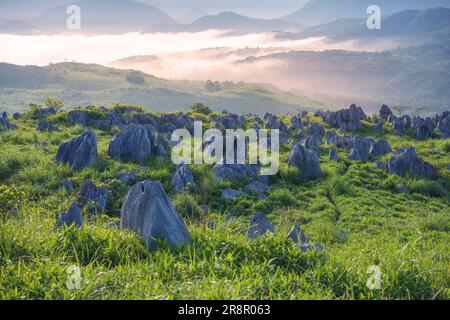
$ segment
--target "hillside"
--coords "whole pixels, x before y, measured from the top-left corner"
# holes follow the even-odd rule
[[[57,113],[36,109],[9,121],[18,128],[0,132],[0,257],[0,299],[162,300],[183,299],[227,299],[262,300],[331,299],[350,300],[449,299],[448,279],[450,228],[449,221],[450,143],[434,128],[426,140],[418,140],[411,128],[395,136],[389,123],[377,125],[378,117],[366,118],[357,131],[333,137],[354,143],[352,148],[338,147],[338,143],[323,137],[325,131],[338,129],[322,121],[326,116],[303,115],[293,118],[285,115],[260,117],[212,113],[148,114],[139,109],[127,107],[108,109],[94,107],[78,110],[78,114]],[[241,129],[257,125],[281,128],[288,138],[281,148],[279,173],[247,189],[244,174],[235,179],[217,180],[217,171],[208,165],[181,166],[191,174],[194,182],[180,192],[174,192],[173,176],[178,170],[168,157],[151,156],[140,162],[115,160],[108,151],[112,138],[126,129],[114,126],[83,128],[72,121],[82,114],[97,122],[104,120],[113,112],[115,121],[148,120],[154,122],[148,128],[158,135],[158,144],[171,134],[164,131],[168,123],[188,127],[192,120],[202,118],[206,127],[222,127],[218,124],[239,119]],[[191,240],[174,249],[164,236],[153,247],[146,243],[139,232],[126,226],[125,216],[134,212],[129,203],[135,189],[140,188],[137,194],[149,195],[148,200],[139,200],[151,213],[158,209],[157,218],[169,213],[177,216]],[[88,166],[78,170],[68,164],[56,162],[58,150],[67,146],[66,142],[83,134],[94,138],[98,152]],[[305,169],[287,165],[302,145],[292,149],[291,142],[314,131],[321,137],[313,161],[319,161],[320,173],[310,180],[300,176]],[[367,161],[354,160],[356,145],[366,144],[382,141],[390,147],[385,156],[371,154]],[[409,174],[401,176],[376,165],[387,163],[390,171],[401,157],[400,169],[433,167],[433,177],[420,177]],[[75,290],[66,283],[70,268],[78,268],[81,280]],[[42,120],[51,125],[51,132],[36,129]],[[370,281],[374,269],[379,270],[379,281],[375,284]],[[224,196],[230,188],[239,194],[230,198]],[[334,149],[339,160],[328,157]],[[308,149],[304,153],[311,156],[315,151]]]
[[[141,105],[153,111],[168,111],[185,110],[194,103],[201,102],[207,104],[217,111],[227,109],[231,111],[252,112],[263,114],[269,111],[297,113],[301,110],[312,110],[324,105],[304,97],[284,92],[270,85],[226,82],[214,87],[214,91],[207,87],[205,82],[185,81],[169,81],[138,72],[127,70],[120,70],[100,66],[74,63],[61,63],[44,67],[28,66],[24,67],[7,64],[0,64],[0,98],[4,107],[8,110],[13,111],[26,110],[29,103],[35,103],[42,104],[43,98],[47,95],[55,96],[63,99],[68,107],[86,106],[94,104],[101,105],[110,105],[117,102]]]
[[[430,113],[441,111],[448,108],[450,80],[450,71],[449,48],[436,44],[430,44],[421,46],[382,52],[324,51],[326,52],[294,51],[286,53],[277,53],[255,58],[248,58],[239,62],[247,68],[255,67],[264,62],[275,67],[265,69],[272,79],[282,79],[278,86],[291,83],[293,88],[295,87],[318,100],[347,104],[357,100],[372,111],[385,101],[407,106],[413,110],[419,108]]]
[[[280,38],[286,37],[290,39],[303,39],[311,37],[319,37],[323,36],[332,41],[358,40],[363,41],[368,41],[372,39],[388,38],[393,37],[398,38],[400,42],[405,37],[411,43],[414,38],[416,41],[429,38],[431,33],[439,32],[450,27],[450,8],[436,8],[422,11],[418,10],[409,10],[398,12],[383,18],[381,30],[368,30],[365,19],[341,19],[325,24],[308,28],[296,34],[281,35]]]

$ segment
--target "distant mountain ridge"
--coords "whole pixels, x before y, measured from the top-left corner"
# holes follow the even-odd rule
[[[290,22],[279,19],[270,20],[249,18],[234,12],[229,11],[227,12],[223,12],[216,15],[207,15],[189,24],[163,24],[154,26],[144,31],[148,33],[151,32],[196,32],[209,30],[213,29],[218,30],[234,30],[243,33],[279,31],[289,31],[294,32],[302,30],[304,26],[298,23]]]
[[[339,19],[360,19],[367,18],[367,8],[371,5],[377,4],[381,9],[382,15],[389,15],[397,12],[411,9],[424,10],[429,8],[444,7],[450,8],[450,1],[446,0],[385,0],[380,0],[376,1],[370,0],[311,0],[300,9],[281,18],[290,21],[298,22],[308,26],[316,26],[322,24],[329,23]]]
[[[342,19],[329,23],[318,26],[308,28],[296,34],[284,36],[292,39],[300,39],[314,37],[324,36],[333,41],[339,41],[357,39],[367,40],[372,38],[393,37],[402,37],[421,36],[438,31],[442,29],[450,28],[450,9],[441,7],[439,8],[427,9],[423,11],[417,10],[407,10],[395,13],[382,19],[382,30],[368,30],[365,19]]]
[[[122,33],[143,30],[153,25],[175,23],[171,17],[162,11],[154,7],[146,5],[142,3],[131,0],[80,0],[80,1],[70,3],[80,7],[82,16],[82,23],[80,32],[85,33]],[[50,9],[27,21],[41,29],[48,29],[57,32],[66,32],[66,21],[69,16],[66,12],[67,5],[61,5]]]

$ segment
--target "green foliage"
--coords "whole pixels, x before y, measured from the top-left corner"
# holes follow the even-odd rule
[[[64,105],[64,101],[61,99],[47,95],[44,99],[44,102],[46,106],[50,108],[54,108],[56,110],[60,110]]]
[[[244,185],[238,182],[216,182],[210,165],[190,166],[197,186],[187,194],[169,195],[176,209],[183,216],[192,238],[192,246],[176,251],[162,243],[155,251],[146,247],[135,233],[117,227],[123,200],[130,188],[118,180],[118,172],[138,171],[138,181],[149,179],[162,181],[166,191],[170,191],[170,181],[175,168],[169,159],[153,159],[143,164],[115,162],[107,156],[108,144],[115,132],[96,129],[100,157],[92,166],[79,171],[55,163],[53,159],[60,143],[80,134],[83,129],[68,123],[64,111],[47,118],[50,122],[59,124],[61,132],[38,132],[31,112],[16,122],[20,129],[0,133],[2,151],[0,162],[0,299],[350,299],[448,299],[449,231],[449,176],[447,166],[450,161],[447,141],[437,138],[426,141],[412,141],[406,136],[396,137],[387,131],[376,136],[388,139],[393,148],[414,144],[418,154],[438,169],[439,177],[435,180],[404,178],[388,174],[371,163],[363,164],[344,159],[339,162],[329,161],[327,147],[321,148],[321,166],[326,175],[314,181],[302,181],[297,170],[286,165],[290,148],[281,148],[281,165],[279,174],[270,178],[271,192],[265,197],[246,195],[230,203],[221,199],[221,190],[225,188],[241,189]],[[85,213],[85,225],[81,228],[54,229],[55,218],[77,200],[80,186],[87,178],[109,188],[109,202],[104,216],[92,217]],[[263,211],[275,227],[277,234],[264,236],[256,241],[246,241],[245,236],[252,217],[257,210]],[[318,241],[326,248],[322,253],[314,250],[303,253],[286,236],[294,224],[298,224],[313,243]],[[65,286],[69,266],[79,266],[83,278],[80,290],[70,290]],[[382,273],[382,286],[380,290],[367,289],[367,269],[373,265],[379,266]],[[145,110],[121,105],[116,110],[129,116]],[[62,178],[69,178],[76,190],[69,195],[61,185]],[[102,108],[92,107],[87,110],[101,119],[103,115]],[[401,194],[397,188],[401,183],[411,189],[411,194]],[[204,203],[209,206],[206,214],[201,207]],[[206,121],[215,115],[204,115]],[[234,218],[228,219],[230,212]]]
[[[198,205],[198,201],[191,195],[187,194],[177,194],[173,199],[173,203],[176,210],[184,217],[191,219],[196,219],[200,218],[203,214],[203,212],[202,208]]]
[[[205,104],[199,103],[195,103],[191,108],[194,113],[202,114],[204,115],[208,115],[212,113],[212,111],[209,107],[204,105]]]

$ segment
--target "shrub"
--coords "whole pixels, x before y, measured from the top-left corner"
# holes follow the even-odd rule
[[[187,194],[179,194],[173,199],[173,203],[176,210],[184,217],[186,217],[192,219],[196,219],[201,217],[203,213],[203,211],[192,196]]]
[[[201,103],[195,103],[191,108],[191,110],[195,113],[197,113],[207,115],[211,114],[212,112],[211,108]]]
[[[427,196],[438,197],[443,197],[445,196],[447,192],[446,191],[439,182],[435,181],[415,180],[407,184],[413,193],[419,193]]]
[[[14,187],[13,186],[9,187],[8,187],[4,185],[0,185],[0,212],[2,213],[6,213],[10,212],[13,208],[20,204],[25,195],[24,193],[19,191]]]

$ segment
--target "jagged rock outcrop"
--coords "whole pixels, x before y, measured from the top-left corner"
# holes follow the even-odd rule
[[[405,129],[404,123],[401,118],[395,117],[396,116],[391,116],[389,121],[391,122],[391,127],[393,130],[394,134],[399,136],[402,135]]]
[[[15,125],[10,123],[8,119],[8,115],[7,112],[3,112],[1,116],[0,117],[0,131],[6,131],[15,129],[18,127]]]
[[[348,109],[346,109],[335,112],[328,112],[322,113],[322,117],[323,121],[330,125],[339,128],[340,132],[351,131],[356,131],[362,127],[361,120],[367,120],[367,117],[361,107],[357,107],[353,105]]]
[[[431,178],[436,175],[436,169],[430,164],[418,157],[414,148],[408,148],[404,153],[399,156],[395,156],[390,159],[387,165],[388,171],[389,173],[398,175],[404,177],[408,175],[418,177]]]
[[[74,189],[73,185],[71,183],[68,179],[65,178],[64,180],[63,178],[62,185],[68,194],[72,193]]]
[[[273,226],[267,218],[262,212],[259,212],[255,214],[250,223],[250,226],[247,233],[247,239],[250,239],[255,240],[260,237],[266,234],[267,233],[275,233],[275,230]]]
[[[150,160],[152,153],[152,142],[149,133],[145,127],[141,125],[130,125],[123,131],[115,135],[109,144],[108,155],[112,158],[119,162],[130,161],[134,161],[141,163]]]
[[[369,157],[369,153],[371,145],[370,140],[366,138],[360,136],[356,136],[354,140],[352,150],[349,156],[349,160],[364,162],[368,161]]]
[[[420,118],[415,118],[413,121],[412,128],[417,139],[424,140],[428,139],[432,137],[434,132],[433,122],[431,118],[427,118],[425,119],[418,117]]]
[[[320,146],[322,142],[322,140],[320,136],[315,134],[313,135],[309,135],[304,139],[301,142],[302,145],[308,149],[318,151],[320,150]]]
[[[314,248],[319,251],[323,251],[324,249],[322,245],[318,242],[314,244],[311,243],[308,238],[301,229],[299,225],[294,225],[294,226],[289,233],[288,236],[294,243],[298,245],[298,249],[299,248],[304,252],[308,251],[309,249]]]
[[[80,193],[78,199],[78,205],[82,208],[91,203],[95,203],[95,208],[90,208],[90,214],[97,214],[105,212],[107,205],[109,195],[109,191],[106,187],[98,188],[90,179],[82,185],[80,189]]]
[[[55,131],[59,131],[59,129],[58,127],[51,124],[48,121],[44,120],[39,120],[38,126],[38,130],[41,132],[45,132],[46,131],[50,132]]]
[[[252,195],[256,195],[262,197],[266,196],[269,192],[270,191],[270,187],[263,183],[258,181],[254,182],[252,182],[246,185],[243,190],[246,193]]]
[[[221,191],[221,197],[225,200],[234,200],[242,196],[242,192],[239,191],[234,189],[228,188]]]
[[[77,227],[81,227],[83,224],[83,219],[82,214],[80,209],[77,205],[73,204],[72,204],[68,210],[67,212],[64,212],[60,214],[57,218],[55,226],[56,228],[69,227],[73,225]]]
[[[120,172],[118,177],[121,182],[126,185],[132,185],[136,183],[138,178],[137,173],[135,170],[128,172]]]
[[[382,139],[371,145],[371,149],[370,147],[370,156],[373,157],[378,157],[383,156],[388,154],[392,151],[388,141],[384,139]]]
[[[288,165],[293,166],[298,168],[301,176],[304,179],[311,180],[319,178],[321,176],[321,172],[319,155],[314,151],[308,151],[304,146],[300,144],[296,144],[293,148],[289,156]]]
[[[178,193],[183,191],[190,187],[194,187],[195,183],[194,178],[189,168],[186,164],[182,163],[177,166],[176,171],[172,178],[171,183],[172,190],[174,193]]]
[[[329,159],[333,161],[339,161],[340,159],[339,155],[338,157],[338,152],[337,148],[332,148],[329,153]]]
[[[189,233],[180,214],[176,211],[171,201],[165,192],[161,182],[155,182],[147,180],[139,183],[132,187],[126,197],[121,210],[121,220],[120,224],[121,228],[133,230],[141,236],[143,242],[153,248],[156,246],[158,240],[164,240],[173,246],[177,246],[190,243],[191,242]]]
[[[213,172],[216,180],[219,181],[249,182],[256,181],[260,181],[263,183],[267,183],[267,176],[260,176],[259,173],[260,168],[259,165],[237,164],[218,164],[213,167]]]
[[[325,130],[323,126],[317,123],[313,122],[314,123],[309,124],[308,128],[308,132],[310,135],[314,135],[321,138],[325,135]]]
[[[82,134],[82,135],[67,142],[62,143],[59,148],[56,157],[56,161],[59,163],[65,163],[70,165],[74,170],[78,170],[86,167],[96,160],[98,156],[97,143],[95,132],[89,131]]]
[[[380,115],[380,118],[386,121],[392,116],[393,116],[393,113],[390,108],[386,105],[382,105],[379,115]]]
[[[437,129],[438,129],[440,133],[442,138],[450,138],[450,113],[448,114],[443,114],[437,122]]]

